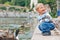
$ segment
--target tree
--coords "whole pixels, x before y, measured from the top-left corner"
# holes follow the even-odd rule
[[[11,0],[11,4],[14,5],[15,5],[16,0]]]

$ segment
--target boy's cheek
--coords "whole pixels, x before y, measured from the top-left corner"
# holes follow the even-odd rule
[[[45,9],[38,9],[37,12],[42,13],[46,12],[45,11]]]
[[[44,10],[40,11],[44,13],[46,10],[47,9],[42,9]]]
[[[38,9],[37,12],[41,13],[40,12],[42,11]]]

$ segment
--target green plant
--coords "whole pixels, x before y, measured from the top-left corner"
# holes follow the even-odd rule
[[[11,7],[7,10],[12,11],[16,10],[15,9],[15,7]]]
[[[4,5],[9,6],[10,6],[11,3],[8,1],[4,3]]]
[[[1,10],[6,10],[8,8],[4,7],[0,7]]]
[[[15,11],[20,11],[20,9],[19,8],[15,8]]]

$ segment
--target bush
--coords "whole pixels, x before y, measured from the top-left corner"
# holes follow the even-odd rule
[[[1,10],[6,10],[8,8],[4,7],[0,7]]]
[[[5,4],[3,5],[10,6],[11,3],[7,1],[8,2],[3,3]]]
[[[19,8],[15,8],[15,11],[20,11],[20,9]]]
[[[12,11],[16,10],[15,9],[15,7],[11,7],[7,10]]]

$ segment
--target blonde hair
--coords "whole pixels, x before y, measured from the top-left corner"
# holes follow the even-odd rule
[[[38,3],[35,8],[37,10],[41,5],[45,5],[42,3]]]

